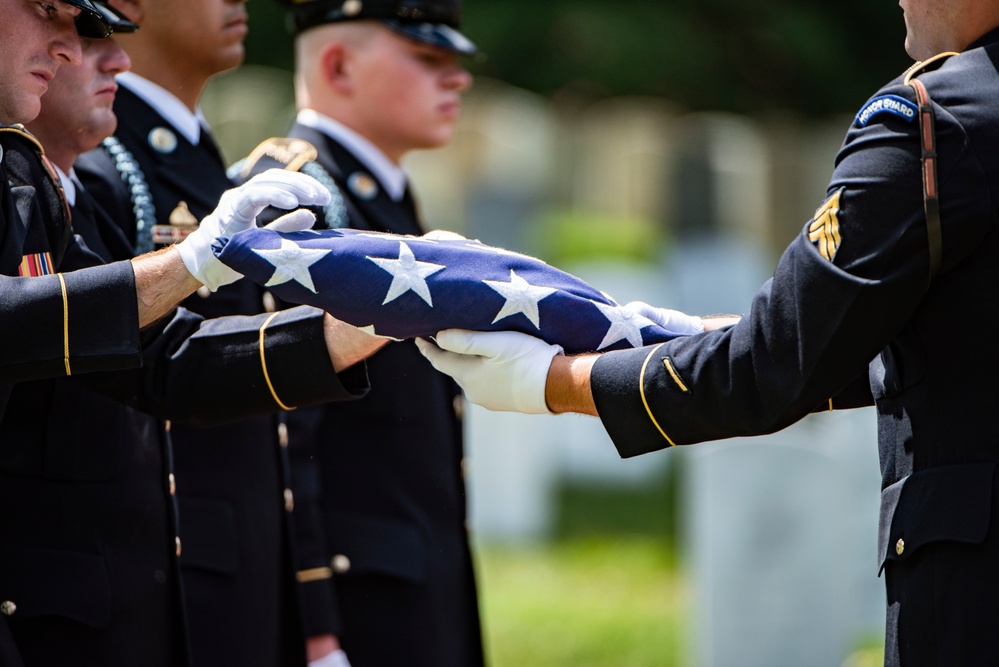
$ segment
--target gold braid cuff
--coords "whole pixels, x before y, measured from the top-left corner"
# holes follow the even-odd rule
[[[63,315],[64,361],[66,376],[72,376],[70,360],[69,316],[68,315],[68,292],[65,280],[62,273],[57,274],[60,283],[63,308]]]
[[[275,312],[270,315],[264,322],[259,331],[259,349],[261,365],[265,381],[273,399],[282,410],[290,411],[296,408],[285,405],[279,398],[271,381],[267,368],[265,350],[265,331],[267,327],[279,313]]]
[[[644,406],[650,419],[660,433],[670,446],[675,446],[675,444],[666,434],[656,419],[652,412],[647,400],[645,390],[645,375],[650,361],[655,352],[659,350],[664,343],[661,343],[651,350],[644,361],[640,372],[639,385],[641,398]]]

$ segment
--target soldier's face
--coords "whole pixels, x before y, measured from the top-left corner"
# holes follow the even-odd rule
[[[356,128],[396,162],[409,150],[441,147],[451,139],[461,110],[461,94],[472,84],[472,77],[461,65],[458,55],[447,50],[408,40],[380,25],[370,41],[353,56],[350,74],[355,83],[355,103],[365,126]]]
[[[41,113],[29,127],[53,156],[70,155],[69,164],[78,155],[96,146],[116,129],[117,122],[112,107],[118,86],[114,77],[129,68],[130,62],[128,56],[112,37],[104,39],[82,39],[83,55],[81,64],[63,66],[50,84],[49,89],[42,99]]]
[[[8,124],[28,122],[38,115],[41,97],[47,90],[60,65],[68,63],[80,63],[81,47],[74,20],[81,10],[58,0],[0,0],[0,105],[0,122]]]
[[[157,41],[161,53],[169,54],[170,60],[163,66],[196,70],[199,75],[209,75],[232,69],[241,63],[245,55],[244,40],[248,32],[246,0],[144,0],[145,13],[137,39]]]

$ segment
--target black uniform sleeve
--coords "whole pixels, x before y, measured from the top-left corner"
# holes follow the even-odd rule
[[[675,445],[772,432],[792,423],[846,389],[917,311],[929,286],[929,256],[923,203],[918,122],[886,112],[867,125],[854,124],[838,157],[826,201],[783,255],[772,279],[756,294],[749,315],[732,328],[673,341],[659,346],[604,354],[594,365],[591,384],[600,417],[624,457]],[[937,133],[944,227],[944,273],[983,240],[990,219],[989,204],[974,195],[988,190],[985,175],[961,125],[944,109],[936,107]],[[915,107],[910,89],[898,83],[881,92]]]
[[[180,307],[167,321],[143,333],[143,368],[135,371],[87,377],[84,381],[92,388],[157,417],[195,424],[214,424],[329,401],[356,398],[365,394],[368,388],[365,364],[358,364],[338,374],[333,370],[323,334],[323,312],[309,307],[300,307],[276,313],[253,316],[232,316],[206,320]]]
[[[130,263],[121,262],[68,273],[24,278],[0,276],[0,337],[6,342],[0,349],[0,382],[12,382],[137,367],[141,362],[137,306],[134,279]]]

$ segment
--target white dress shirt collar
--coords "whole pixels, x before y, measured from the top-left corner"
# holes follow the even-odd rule
[[[370,170],[392,200],[398,202],[403,198],[408,180],[405,170],[391,161],[388,157],[371,142],[341,123],[312,109],[303,109],[298,112],[297,122],[327,135],[342,145]]]
[[[207,127],[207,123],[199,106],[194,113],[177,97],[162,87],[132,72],[124,72],[116,75],[116,81],[127,88],[148,104],[165,119],[193,145],[199,144],[202,126]]]
[[[64,191],[64,194],[68,203],[71,207],[75,206],[77,190],[75,170],[71,169],[68,175],[56,165],[52,162],[52,166],[56,172],[59,178]]]

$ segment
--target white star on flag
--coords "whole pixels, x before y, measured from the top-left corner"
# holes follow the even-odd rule
[[[643,345],[642,329],[654,324],[652,321],[640,315],[625,310],[615,305],[609,305],[591,301],[611,323],[610,328],[597,349],[603,349],[621,340],[627,340],[632,347],[639,347]]]
[[[267,287],[278,285],[294,280],[313,293],[317,293],[309,268],[329,254],[331,250],[304,248],[289,240],[282,237],[280,248],[274,249],[258,249],[254,251],[275,267],[274,275],[265,283]]]
[[[400,241],[399,259],[380,258],[368,256],[366,257],[393,276],[392,282],[382,305],[389,303],[409,291],[413,291],[429,305],[434,306],[426,278],[447,267],[443,265],[417,261],[412,251],[405,243]]]
[[[540,330],[539,301],[556,292],[556,289],[532,285],[510,269],[510,282],[483,280],[484,283],[503,296],[506,300],[502,308],[491,323],[495,323],[502,319],[519,313],[524,315],[533,324],[536,329]]]

